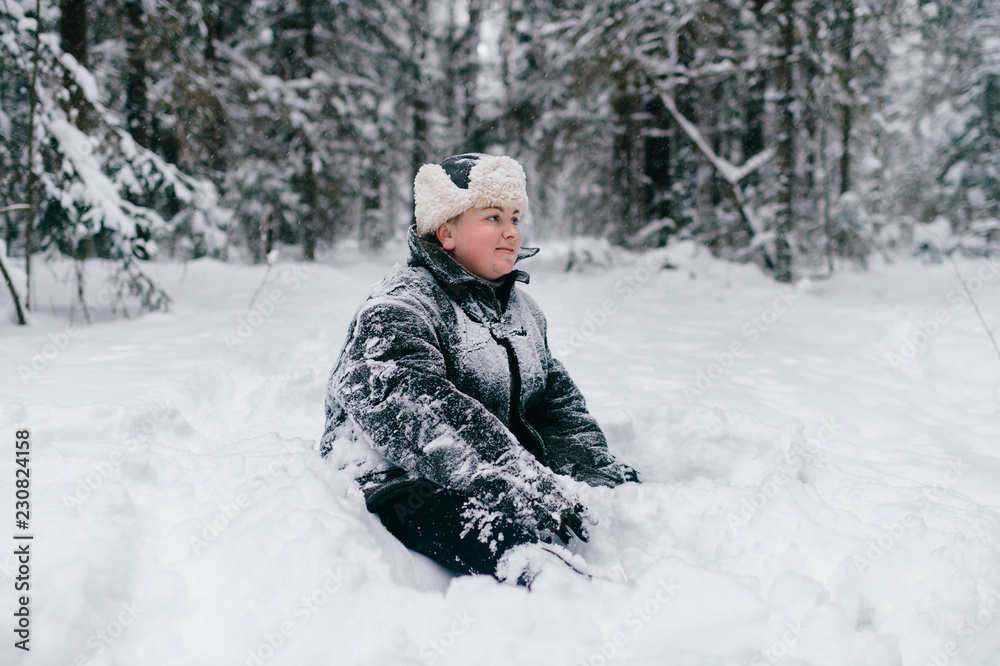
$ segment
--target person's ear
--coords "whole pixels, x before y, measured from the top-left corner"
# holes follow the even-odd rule
[[[456,244],[454,236],[454,231],[451,225],[446,223],[439,226],[436,231],[437,238],[444,250],[455,250]]]

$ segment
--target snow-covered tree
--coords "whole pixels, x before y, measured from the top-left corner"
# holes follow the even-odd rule
[[[324,245],[350,236],[375,249],[409,222],[411,179],[421,164],[460,151],[505,151],[527,167],[537,231],[563,236],[598,235],[629,246],[657,245],[676,233],[691,237],[731,260],[754,260],[781,279],[834,267],[838,256],[862,262],[873,249],[898,239],[898,220],[928,221],[945,216],[960,230],[1000,216],[997,151],[1000,99],[996,4],[973,0],[640,0],[593,3],[580,0],[299,0],[279,5],[258,0],[59,0],[10,0],[2,6],[0,57],[0,208],[8,251],[17,256],[57,250],[76,256],[130,257],[157,250],[178,258],[215,254],[261,261],[279,244],[293,245],[304,259],[316,257]]]
[[[895,34],[891,44],[890,76],[884,92],[885,104],[879,122],[879,145],[885,165],[884,179],[888,201],[887,212],[897,218],[908,218],[914,225],[946,218],[956,232],[995,227],[988,221],[1000,218],[1000,87],[1000,8],[994,3],[971,0],[942,0],[938,2],[901,1]]]
[[[24,254],[26,265],[26,305],[31,306],[31,265],[35,252],[68,254],[80,263],[94,256],[115,260],[118,266],[114,279],[123,308],[126,297],[134,297],[147,309],[164,309],[170,300],[143,273],[136,260],[156,254],[158,241],[179,224],[186,224],[213,249],[224,250],[226,214],[218,207],[212,184],[188,176],[135,141],[122,118],[103,104],[94,76],[61,46],[60,36],[53,31],[58,22],[58,8],[44,4],[9,0],[0,7],[0,57],[5,75],[4,103],[13,113],[4,113],[2,140],[13,172],[24,175],[18,180],[10,177],[4,194],[13,203],[27,202],[27,210],[8,213],[7,237]],[[168,196],[181,203],[179,211],[167,219],[158,205]],[[82,122],[81,109],[85,109],[86,123]]]

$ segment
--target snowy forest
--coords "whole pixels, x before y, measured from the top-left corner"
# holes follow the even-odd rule
[[[168,302],[141,271],[145,259],[215,257],[261,263],[274,246],[294,246],[306,261],[345,237],[375,250],[411,223],[411,185],[418,166],[463,151],[510,153],[528,168],[534,237],[590,236],[631,248],[659,247],[673,236],[694,239],[725,259],[756,262],[781,282],[912,243],[916,227],[944,220],[972,252],[995,240],[1000,210],[1000,6],[984,0],[797,0],[624,2],[380,0],[361,2],[129,2],[4,0],[0,8],[0,193],[6,262],[25,265],[30,283],[30,257],[109,258],[122,263],[119,281],[155,310]]]
[[[994,0],[178,0],[0,0],[0,619],[0,664],[16,666],[911,666],[1000,665],[1000,1]],[[420,464],[463,492],[484,475],[478,517],[515,516],[525,530],[555,525],[568,539],[560,562],[542,562],[527,588],[490,574],[468,576],[410,548],[369,505],[368,479],[411,482]],[[524,219],[498,218],[480,249],[505,260],[501,278],[407,230],[415,223],[415,175],[423,164],[457,192],[463,186],[439,162],[466,151],[481,165],[500,164],[517,178],[511,202],[531,201]],[[547,455],[549,441],[590,442],[590,461]],[[371,472],[390,443],[399,469]],[[522,245],[493,247],[497,228]],[[457,284],[480,295],[459,302]]]

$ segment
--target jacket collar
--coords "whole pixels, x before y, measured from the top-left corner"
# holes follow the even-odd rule
[[[480,294],[485,288],[492,296],[495,286],[490,282],[471,273],[457,262],[441,247],[418,236],[415,231],[415,227],[411,226],[408,231],[407,238],[410,251],[408,266],[424,266],[430,271],[441,285],[452,290],[463,292],[472,291]],[[515,282],[529,283],[530,277],[528,273],[516,268],[503,278],[503,289],[509,291]],[[521,247],[515,263],[538,253],[540,249]]]

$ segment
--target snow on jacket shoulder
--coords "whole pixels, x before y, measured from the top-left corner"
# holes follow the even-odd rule
[[[551,357],[546,340],[546,320],[533,299],[514,287],[516,281],[528,282],[528,274],[515,269],[498,288],[468,272],[437,246],[409,232],[410,265],[396,268],[376,287],[354,317],[343,351],[330,378],[326,403],[326,427],[320,450],[344,467],[354,466],[370,509],[409,490],[426,479],[442,487],[468,492],[536,530],[558,522],[560,513],[577,505],[577,497],[559,482],[554,473],[570,474],[585,481],[613,485],[624,481],[627,468],[614,462],[597,422],[588,414],[583,397],[560,363]],[[538,252],[524,249],[518,259]]]

